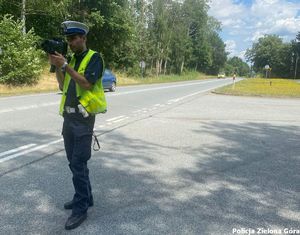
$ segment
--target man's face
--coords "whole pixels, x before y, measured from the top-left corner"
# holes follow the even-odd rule
[[[66,37],[69,46],[72,51],[72,52],[76,53],[80,53],[81,52],[85,49],[86,41],[86,37],[82,35],[70,35],[72,36],[67,36],[67,39]]]

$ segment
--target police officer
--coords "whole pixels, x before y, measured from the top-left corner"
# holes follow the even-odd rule
[[[67,61],[61,54],[49,55],[50,63],[56,66],[56,75],[59,86],[63,93],[60,106],[60,113],[64,118],[62,134],[63,135],[66,154],[73,177],[72,179],[75,192],[72,200],[64,204],[64,209],[72,209],[72,215],[66,220],[65,229],[69,230],[78,227],[87,217],[87,211],[89,207],[93,206],[93,200],[92,189],[89,178],[89,171],[87,163],[91,156],[91,146],[96,113],[102,113],[106,111],[106,103],[101,80],[104,68],[104,64],[100,54],[87,48],[86,42],[89,29],[85,24],[74,21],[66,21],[61,24],[69,46],[73,53],[71,60]]]

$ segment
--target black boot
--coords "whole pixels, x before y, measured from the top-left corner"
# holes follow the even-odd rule
[[[65,227],[66,230],[69,230],[77,228],[87,217],[87,212],[83,213],[85,214],[77,215],[71,215],[66,222]]]

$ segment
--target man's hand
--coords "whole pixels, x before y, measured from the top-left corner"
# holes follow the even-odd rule
[[[61,69],[66,60],[62,55],[56,52],[55,51],[55,55],[51,54],[49,54],[49,60],[52,65],[56,66],[57,76],[60,88],[61,90],[63,87],[64,75],[61,71]],[[68,73],[73,80],[83,88],[87,90],[88,90],[92,88],[92,85],[84,76],[80,74],[71,67],[70,66],[66,66],[66,73]]]
[[[60,53],[55,52],[55,56],[54,54],[49,54],[49,60],[52,65],[56,66],[56,68],[61,68],[65,62],[66,60],[63,55],[59,54]]]

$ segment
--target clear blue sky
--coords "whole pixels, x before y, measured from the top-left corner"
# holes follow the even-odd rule
[[[220,35],[226,44],[226,49],[230,54],[230,56],[238,56],[244,60],[244,54],[247,48],[251,48],[253,43],[257,41],[258,38],[266,34],[276,34],[283,38],[283,40],[287,42],[295,38],[296,34],[300,31],[300,0],[211,0],[210,5],[209,15],[213,16],[221,22],[222,26],[222,31]]]

